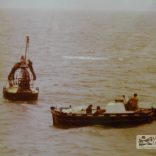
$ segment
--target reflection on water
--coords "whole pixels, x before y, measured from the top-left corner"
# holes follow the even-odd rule
[[[112,155],[121,156],[138,154],[142,156],[153,155],[154,151],[146,150],[148,151],[136,150],[135,139],[137,134],[154,134],[156,129],[155,126],[156,122],[132,128],[121,128],[117,129],[99,126],[68,129],[64,130],[53,127],[49,107],[51,106],[70,105],[74,106],[83,105],[87,105],[91,103],[99,105],[104,105],[108,102],[112,101],[116,96],[124,94],[129,96],[136,92],[139,94],[139,102],[142,107],[155,106],[156,99],[155,94],[156,87],[155,83],[156,61],[155,63],[156,55],[155,50],[156,48],[155,13],[116,13],[102,12],[98,13],[92,12],[73,12],[15,11],[0,11],[0,49],[1,53],[0,62],[0,86],[2,88],[6,81],[7,76],[12,66],[24,52],[23,43],[26,35],[30,35],[30,51],[29,56],[34,63],[34,67],[37,74],[37,79],[36,86],[39,86],[40,90],[39,100],[36,102],[13,102],[3,99],[1,91],[0,106],[0,154],[3,156],[29,156],[33,155],[44,156],[56,155],[60,156],[73,155],[85,156],[94,155]]]

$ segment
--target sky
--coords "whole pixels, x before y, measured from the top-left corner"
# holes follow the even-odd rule
[[[155,11],[156,9],[156,0],[0,0],[0,8],[6,8],[17,9],[15,8],[24,9],[46,9],[65,10],[107,10],[111,10],[138,11]]]

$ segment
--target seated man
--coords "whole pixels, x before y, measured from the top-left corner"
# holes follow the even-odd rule
[[[92,109],[93,105],[92,104],[90,105],[86,108],[86,113],[88,114],[92,114]]]
[[[105,110],[100,108],[100,106],[97,106],[96,112],[92,115],[97,116],[102,114],[106,111]]]
[[[130,97],[130,99],[126,105],[125,104],[126,110],[130,110],[134,111],[138,109],[138,100],[136,92],[131,99]]]

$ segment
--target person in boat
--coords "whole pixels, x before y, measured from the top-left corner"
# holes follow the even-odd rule
[[[127,104],[127,103],[129,99],[125,97],[127,96],[123,95],[122,96],[122,101],[124,105]]]
[[[125,97],[127,96],[123,95],[119,98],[115,99],[116,104],[118,102],[120,102],[124,104],[124,105],[127,104],[128,100],[129,99]]]
[[[103,114],[105,111],[105,109],[101,109],[100,106],[97,106],[97,108],[94,114],[92,115],[97,116]]]
[[[92,114],[92,109],[93,105],[91,103],[86,109],[86,113],[88,114]]]
[[[138,109],[138,97],[137,93],[134,93],[133,97],[131,97],[125,106],[126,108],[126,110],[130,110],[134,111]]]

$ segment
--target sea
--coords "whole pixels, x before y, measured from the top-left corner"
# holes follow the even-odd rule
[[[134,127],[120,128],[107,127],[98,125],[85,127],[61,129],[53,126],[53,123],[50,110],[51,106],[87,106],[91,104],[105,107],[107,103],[111,102],[117,97],[124,95],[131,97],[134,93],[138,93],[139,107],[156,107],[156,16],[156,12],[147,12],[91,11],[71,11],[41,10],[9,10],[5,9],[0,11],[0,114],[0,156],[106,156],[110,155],[119,156],[152,156],[156,155],[156,149],[136,149],[136,135],[156,135],[156,121],[146,124]],[[2,91],[7,82],[7,78],[10,71],[14,64],[19,61],[21,55],[24,55],[25,49],[25,37],[30,36],[30,42],[28,58],[33,61],[33,65],[37,76],[35,86],[39,88],[39,97],[37,101],[11,101],[4,99]]]

